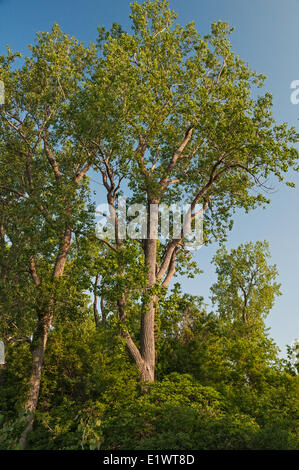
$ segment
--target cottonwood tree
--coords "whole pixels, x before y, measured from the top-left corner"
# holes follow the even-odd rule
[[[65,120],[64,115],[68,108],[71,96],[81,88],[93,62],[96,50],[91,46],[87,49],[75,39],[63,34],[58,26],[54,25],[51,33],[38,33],[35,45],[29,47],[31,54],[19,65],[14,63],[15,56],[9,49],[7,56],[0,58],[0,78],[5,84],[5,102],[0,111],[0,147],[1,247],[1,287],[10,301],[4,307],[10,325],[14,319],[13,306],[18,309],[21,302],[25,305],[19,311],[24,314],[23,322],[28,321],[27,329],[34,335],[31,343],[32,357],[32,368],[27,399],[25,405],[28,422],[20,441],[21,448],[25,445],[27,433],[31,429],[38,400],[43,362],[50,328],[54,321],[59,302],[64,295],[67,303],[67,293],[62,280],[72,248],[72,238],[75,232],[84,230],[88,217],[85,204],[88,190],[84,178],[89,168],[89,154],[84,148],[84,142],[74,144],[66,130],[73,123]],[[20,300],[22,281],[26,288]],[[18,301],[12,301],[18,296]]]
[[[221,247],[213,258],[213,262],[216,268],[217,280],[211,287],[211,299],[217,313],[216,320],[218,326],[220,338],[214,352],[224,359],[220,373],[226,376],[230,373],[235,375],[235,379],[252,387],[260,388],[267,380],[270,365],[279,364],[277,347],[269,336],[269,331],[265,324],[265,320],[272,309],[277,297],[281,295],[280,285],[277,281],[278,273],[276,265],[270,265],[270,253],[268,241],[257,241],[256,243],[250,242],[242,244],[235,249],[228,251],[225,247]],[[213,359],[213,342],[210,343],[211,353],[210,364],[218,362]]]
[[[229,252],[225,247],[219,249],[213,260],[216,267],[217,281],[211,288],[212,296],[212,300],[220,317],[234,324],[242,324],[250,330],[250,328],[257,328],[270,312],[273,307],[276,296],[281,295],[280,286],[276,281],[278,274],[276,265],[269,265],[269,260],[270,256],[269,245],[266,241],[257,241],[255,244],[251,242],[243,244]]]
[[[176,23],[176,14],[171,11],[167,0],[155,0],[131,4],[132,33],[127,33],[115,24],[110,33],[99,27],[99,56],[97,69],[82,94],[78,94],[72,106],[79,111],[75,124],[74,139],[84,136],[90,153],[94,154],[93,167],[99,173],[115,218],[115,236],[100,242],[106,244],[107,252],[101,273],[105,279],[101,294],[113,301],[128,349],[138,367],[142,381],[149,382],[155,380],[155,325],[161,297],[169,285],[177,268],[188,270],[189,256],[184,234],[169,237],[166,241],[158,240],[158,210],[161,205],[177,202],[189,204],[192,221],[196,215],[196,205],[201,203],[204,214],[204,243],[225,236],[231,226],[233,213],[240,208],[248,211],[269,202],[266,192],[275,180],[282,181],[287,170],[298,168],[298,151],[291,145],[299,141],[295,129],[275,122],[271,113],[272,98],[269,93],[258,95],[256,90],[264,85],[264,77],[251,70],[247,64],[233,53],[229,37],[231,30],[225,22],[212,23],[210,34],[201,37],[192,21],[183,27]],[[117,214],[117,196],[121,190],[127,190],[129,203],[144,203],[147,208],[147,239],[137,241],[127,240],[121,230]],[[133,315],[139,317],[140,340],[130,326]],[[156,209],[150,218],[150,206]]]

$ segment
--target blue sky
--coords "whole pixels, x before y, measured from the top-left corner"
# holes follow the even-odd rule
[[[298,51],[299,37],[299,0],[171,0],[170,4],[179,15],[178,21],[182,24],[194,20],[202,34],[208,33],[210,22],[220,19],[227,21],[236,28],[231,38],[234,50],[257,71],[267,75],[266,87],[274,96],[274,114],[277,122],[286,121],[299,128],[299,105],[291,104],[290,97],[291,92],[290,85],[293,80],[299,80],[299,55]],[[235,225],[229,236],[228,247],[235,247],[243,242],[267,239],[270,243],[272,262],[277,264],[280,273],[279,280],[282,284],[283,295],[278,300],[267,321],[271,329],[271,334],[283,351],[286,344],[290,344],[295,337],[299,338],[298,292],[299,254],[299,175],[293,175],[298,188],[294,190],[277,184],[275,192],[271,196],[272,204],[265,210],[259,209],[248,214],[238,213],[235,217]],[[104,25],[109,28],[113,22],[122,23],[124,30],[129,28],[130,1],[124,0],[55,0],[48,2],[37,0],[0,0],[0,54],[5,52],[5,47],[8,43],[14,51],[26,52],[26,46],[33,42],[36,31],[48,31],[55,20],[65,32],[85,42],[95,41],[97,34],[97,26]],[[217,246],[209,246],[201,249],[195,256],[205,273],[193,280],[184,280],[183,285],[185,290],[191,293],[203,295],[208,300],[209,288],[215,277],[211,261]]]

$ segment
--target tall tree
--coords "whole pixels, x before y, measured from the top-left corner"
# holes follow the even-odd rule
[[[12,66],[15,57],[9,49],[7,56],[0,58],[1,69],[0,77],[5,84],[5,104],[1,109],[0,132],[0,151],[1,167],[0,171],[1,221],[1,235],[2,251],[5,255],[1,261],[3,290],[13,289],[12,278],[21,270],[23,277],[30,275],[35,300],[31,305],[36,313],[31,324],[33,336],[32,343],[32,369],[25,408],[27,412],[28,423],[20,441],[21,446],[25,445],[27,433],[31,429],[38,400],[43,362],[50,327],[55,319],[57,296],[61,289],[61,281],[71,249],[72,235],[79,230],[83,230],[88,217],[85,206],[87,186],[84,177],[89,168],[89,155],[84,148],[84,143],[74,144],[66,130],[73,124],[65,119],[71,96],[80,90],[93,62],[95,51],[93,47],[86,48],[76,40],[62,33],[56,23],[50,33],[38,33],[36,45],[30,46],[31,55],[27,57],[20,67]],[[26,301],[27,311],[30,302],[32,298]],[[11,267],[7,262],[10,258]]]
[[[83,93],[78,95],[73,104],[80,112],[76,121],[75,139],[85,135],[89,151],[95,155],[93,166],[102,179],[116,223],[114,236],[104,240],[110,253],[105,262],[111,261],[109,279],[105,276],[106,292],[109,286],[128,349],[138,367],[142,381],[150,382],[155,379],[155,326],[160,299],[178,268],[188,270],[189,257],[185,234],[171,235],[164,242],[158,239],[158,212],[162,205],[177,202],[189,204],[192,221],[197,215],[196,205],[201,203],[204,214],[204,242],[208,243],[214,238],[225,237],[235,210],[241,208],[247,211],[269,202],[265,194],[269,177],[283,181],[285,172],[298,166],[298,151],[291,145],[298,141],[298,132],[284,124],[277,124],[271,113],[272,98],[270,94],[258,95],[255,90],[263,85],[264,77],[251,70],[232,50],[229,36],[232,30],[223,22],[212,23],[210,34],[202,38],[192,22],[183,27],[176,24],[176,14],[170,10],[168,0],[154,0],[139,4],[135,1],[131,6],[132,33],[128,33],[115,26],[109,32],[99,28],[99,59],[96,71]],[[117,209],[117,196],[122,187],[130,189],[129,203],[143,203],[147,208],[147,235],[145,240],[127,240],[118,220]],[[139,314],[140,338],[130,329],[130,316]]]

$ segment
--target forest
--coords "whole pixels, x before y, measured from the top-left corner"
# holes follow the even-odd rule
[[[201,36],[193,21],[181,27],[167,0],[150,0],[131,3],[130,32],[115,22],[109,30],[99,25],[97,42],[87,45],[64,33],[56,22],[50,32],[38,32],[25,57],[9,48],[0,58],[0,78],[6,98],[0,106],[0,338],[5,348],[5,363],[0,366],[0,450],[299,450],[299,342],[289,346],[283,358],[265,322],[282,290],[268,240],[247,241],[229,250],[227,244],[236,214],[271,205],[268,189],[269,179],[277,187],[294,185],[289,174],[299,171],[299,130],[284,122],[279,124],[272,115],[273,97],[262,89],[266,77],[256,72],[232,50],[230,36],[233,30],[226,22],[214,21],[208,35]],[[164,210],[174,205],[188,206],[189,230],[194,229],[198,217],[202,217],[201,250],[216,244],[218,248],[212,262],[217,276],[210,289],[210,303],[200,293],[201,266],[194,258],[185,226],[177,233],[174,213],[162,237],[159,223]],[[186,293],[181,279],[198,278],[198,296]],[[121,202],[125,196],[130,237],[120,216]],[[113,224],[99,235],[99,216]],[[99,212],[97,201],[107,204],[107,212]],[[141,206],[145,208],[145,225],[140,222]]]

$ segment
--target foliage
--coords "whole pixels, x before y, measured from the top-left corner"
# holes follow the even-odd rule
[[[279,352],[264,323],[280,292],[276,266],[271,266],[268,242],[245,243],[229,252],[223,245],[214,257],[217,279],[211,289],[213,311],[209,311],[205,299],[182,292],[179,281],[168,288],[175,274],[193,277],[201,271],[193,259],[183,233],[178,239],[172,232],[173,221],[165,239],[127,239],[116,227],[114,239],[96,239],[88,173],[100,177],[113,213],[118,207],[117,196],[129,191],[128,203],[152,204],[189,203],[193,219],[196,205],[201,203],[204,214],[204,244],[226,239],[237,209],[250,210],[269,202],[264,193],[269,177],[281,183],[290,169],[298,171],[297,130],[274,121],[271,94],[257,95],[265,79],[232,52],[229,25],[220,21],[212,24],[210,34],[202,38],[193,22],[181,27],[167,0],[148,0],[140,5],[135,0],[131,6],[132,31],[127,32],[114,23],[110,31],[100,27],[97,44],[87,47],[62,32],[56,23],[51,32],[38,33],[35,44],[29,46],[30,54],[17,66],[20,55],[8,50],[0,59],[0,79],[5,82],[6,101],[0,112],[0,334],[6,345],[6,366],[0,370],[0,449],[15,449],[27,418],[23,408],[32,387],[31,364],[38,364],[35,384],[39,390],[38,403],[33,394],[32,409],[36,420],[28,435],[27,449],[299,449],[298,344],[289,347],[287,360],[279,360]],[[146,345],[149,335],[152,341],[150,361]],[[141,377],[144,371],[150,372],[151,383]],[[90,305],[90,295],[94,295],[93,312]],[[101,299],[100,313],[96,304]]]

